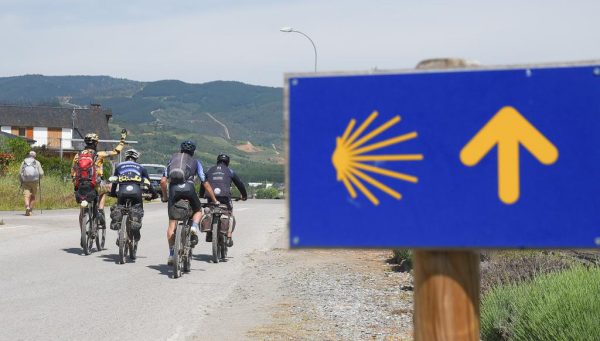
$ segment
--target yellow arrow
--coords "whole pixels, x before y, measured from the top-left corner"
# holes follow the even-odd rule
[[[520,189],[519,145],[523,145],[540,163],[547,165],[553,164],[558,158],[558,149],[513,107],[505,106],[498,111],[494,116],[463,148],[460,153],[460,160],[467,166],[475,166],[496,144],[498,148],[498,193],[500,200],[506,204],[513,204],[519,199]]]

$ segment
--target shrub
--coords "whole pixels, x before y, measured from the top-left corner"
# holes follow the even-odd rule
[[[23,160],[29,152],[31,148],[28,143],[25,140],[21,139],[16,138],[12,139],[7,139],[9,140],[5,142],[9,150],[14,156],[16,160]]]
[[[258,189],[256,192],[256,198],[259,199],[275,199],[279,197],[279,192],[277,189],[270,187],[272,188],[268,188]]]
[[[393,255],[389,262],[394,264],[398,264],[400,266],[396,269],[403,272],[412,270],[413,261],[412,258],[412,252],[408,249],[395,249],[391,251],[393,251]]]
[[[540,276],[529,282],[518,285],[514,284],[497,287],[489,291],[482,300],[481,319],[481,335],[483,340],[587,340],[594,335],[600,335],[600,290],[600,268],[578,266],[566,271]]]
[[[8,167],[13,160],[14,162],[14,155],[10,153],[4,153],[0,152],[0,176],[5,176],[8,171]]]

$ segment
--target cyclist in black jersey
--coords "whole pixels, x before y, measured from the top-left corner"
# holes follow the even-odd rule
[[[217,162],[215,166],[211,167],[205,174],[206,180],[211,186],[218,201],[227,206],[230,212],[230,215],[233,215],[233,207],[231,201],[231,186],[232,182],[238,189],[241,195],[241,200],[247,200],[247,192],[244,184],[236,173],[229,167],[230,157],[224,153],[217,156]],[[228,245],[229,247],[233,246],[232,233],[232,229],[229,230],[228,237]],[[204,231],[204,228],[202,232],[207,232],[207,241],[213,237],[209,235],[209,230]],[[201,187],[200,192],[201,197],[205,196],[205,191]]]
[[[199,160],[193,158],[196,146],[192,141],[184,141],[180,147],[180,152],[174,154],[168,164],[161,180],[162,198],[162,202],[168,201],[169,223],[167,231],[167,236],[169,247],[169,252],[168,265],[172,264],[173,260],[173,247],[175,240],[175,232],[177,221],[171,214],[171,207],[180,199],[185,199],[189,201],[193,211],[191,233],[191,237],[192,247],[198,243],[199,223],[202,215],[200,201],[194,187],[194,180],[196,177],[201,181],[202,185],[211,198],[214,203],[218,202],[209,183],[205,182],[205,177],[202,166]]]

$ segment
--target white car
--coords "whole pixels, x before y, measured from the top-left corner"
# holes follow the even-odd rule
[[[162,196],[162,191],[160,187],[160,181],[163,175],[166,168],[164,165],[156,164],[141,164],[147,171],[150,179],[151,185],[155,190],[158,194],[160,196]]]

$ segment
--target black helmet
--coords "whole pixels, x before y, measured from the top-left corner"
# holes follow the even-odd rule
[[[125,151],[124,155],[126,159],[132,158],[135,162],[139,158],[140,154],[137,150],[133,149],[128,149],[130,150]]]
[[[187,153],[191,155],[193,155],[197,146],[193,143],[195,142],[189,141],[189,140],[187,141],[182,142],[180,148],[181,152]]]
[[[228,166],[230,161],[230,157],[228,155],[224,154],[219,154],[217,158],[217,163],[221,163],[219,162],[225,163],[226,166]]]

